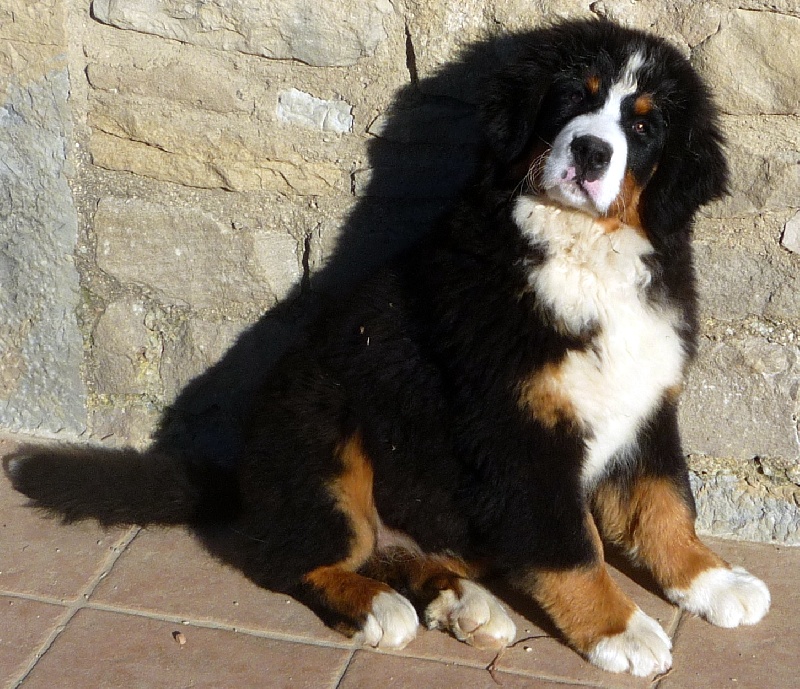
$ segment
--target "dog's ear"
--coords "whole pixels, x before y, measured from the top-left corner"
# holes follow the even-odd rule
[[[522,62],[510,65],[494,75],[484,86],[484,92],[479,111],[481,125],[488,155],[497,170],[508,170],[529,152],[533,139],[536,120],[541,103],[550,83],[545,71],[532,62]]]
[[[728,191],[728,167],[724,151],[724,138],[719,128],[713,107],[707,101],[704,107],[695,108],[694,118],[690,116],[674,117],[670,123],[667,141],[657,170],[645,189],[641,201],[641,215],[645,228],[661,237],[688,230],[696,211],[703,205],[723,196]]]

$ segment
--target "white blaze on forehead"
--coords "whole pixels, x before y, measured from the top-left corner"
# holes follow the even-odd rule
[[[645,63],[645,56],[640,50],[631,55],[621,73],[620,80],[613,86],[622,88],[630,94],[636,91],[638,84],[638,74]]]
[[[619,79],[611,86],[601,109],[575,118],[567,124],[554,140],[552,149],[544,168],[543,185],[549,197],[573,207],[601,213],[607,210],[619,193],[626,171],[628,150],[627,139],[621,125],[622,102],[629,96],[637,92],[638,84],[638,75],[645,62],[645,56],[640,50],[630,56],[620,73]],[[582,191],[573,181],[575,174],[575,163],[570,146],[576,138],[588,135],[597,137],[611,145],[612,155],[607,170],[598,181],[585,184]]]

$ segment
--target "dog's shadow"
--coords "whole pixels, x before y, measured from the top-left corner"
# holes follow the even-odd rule
[[[243,449],[243,421],[254,395],[282,353],[299,337],[327,297],[339,298],[349,287],[423,235],[476,170],[480,140],[475,102],[480,96],[480,83],[501,57],[513,50],[513,39],[499,38],[475,44],[432,76],[417,80],[412,68],[410,84],[397,92],[388,111],[370,125],[366,169],[353,174],[356,201],[341,230],[337,247],[322,268],[305,277],[282,301],[246,330],[218,363],[186,385],[164,413],[154,434],[155,450],[221,466],[233,466]]]

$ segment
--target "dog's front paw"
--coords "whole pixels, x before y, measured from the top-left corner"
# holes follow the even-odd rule
[[[771,599],[769,591],[765,583],[740,567],[727,568],[717,567],[699,574],[688,589],[671,589],[666,592],[669,599],[685,610],[703,617],[715,625],[728,628],[754,624],[760,621],[769,610]]]
[[[386,649],[402,649],[415,638],[419,622],[415,609],[409,601],[397,592],[380,592],[373,600],[371,611],[368,615],[362,631],[365,643],[371,646]]]
[[[601,639],[587,655],[589,661],[602,669],[613,672],[628,672],[637,676],[646,676],[667,671],[672,666],[671,641],[659,623],[637,608],[629,621],[624,632]]]
[[[428,629],[441,628],[449,630],[456,638],[480,649],[489,650],[499,650],[512,643],[516,635],[516,627],[499,601],[483,587],[469,580],[462,580],[460,596],[450,589],[444,590],[425,610],[425,622]]]

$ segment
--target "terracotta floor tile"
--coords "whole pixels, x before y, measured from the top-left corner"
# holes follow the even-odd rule
[[[340,685],[339,689],[438,689],[499,689],[556,689],[580,685],[550,682],[545,680],[503,673],[496,673],[496,681],[487,670],[425,660],[413,659],[393,655],[362,651],[358,651],[354,657]]]
[[[290,643],[219,630],[172,624],[147,618],[82,609],[74,618],[25,681],[22,689],[152,689],[159,687],[227,688],[232,687],[282,689],[332,689],[340,676],[350,655],[350,650],[327,648]],[[172,635],[180,630],[186,643],[181,646]]]
[[[104,530],[92,523],[83,523],[65,526],[25,506],[27,499],[13,489],[4,474],[0,471],[0,591],[27,593],[62,600],[74,599],[96,575],[99,569],[127,531],[122,529]],[[4,456],[12,451],[16,445],[7,439],[0,439],[0,456]]]
[[[0,686],[11,684],[17,679],[40,648],[66,611],[63,607],[12,597],[0,596]]]
[[[675,638],[674,669],[660,685],[658,689],[786,689],[797,686],[800,673],[800,589],[797,584],[797,573],[800,569],[800,549],[720,541],[710,541],[717,552],[734,564],[742,565],[754,574],[765,580],[771,590],[772,604],[770,612],[758,625],[733,629],[716,628],[700,619],[688,616],[682,621]]]
[[[99,603],[128,608],[151,611],[201,620],[212,620],[242,628],[285,634],[302,639],[313,639],[349,645],[349,640],[328,628],[307,608],[291,598],[261,589],[235,570],[220,563],[207,553],[194,537],[182,529],[155,529],[142,531],[119,559],[109,576],[99,585],[91,599],[92,603]]]

